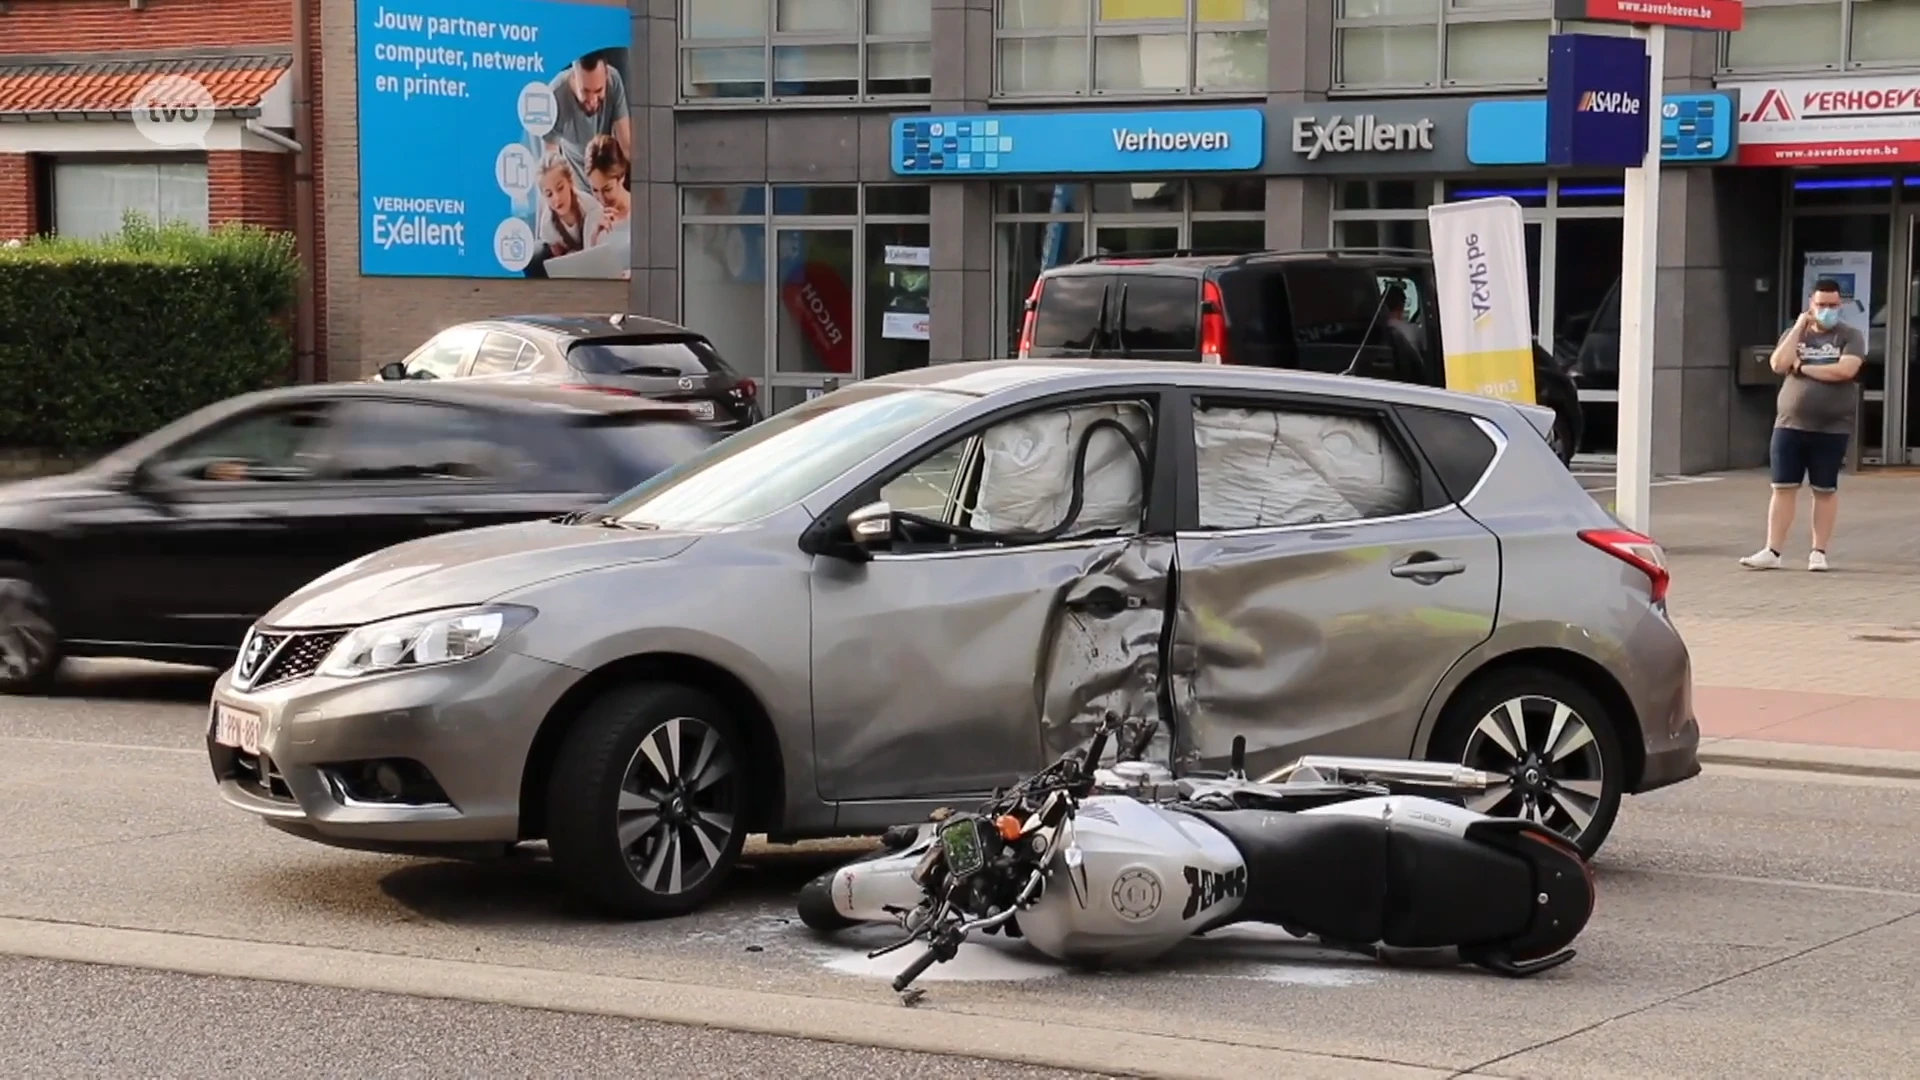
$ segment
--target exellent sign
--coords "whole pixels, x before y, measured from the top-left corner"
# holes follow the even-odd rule
[[[892,171],[901,176],[1048,175],[1257,171],[1265,159],[1266,123],[1262,109],[1200,109],[1140,111],[1074,112],[1037,111],[935,116],[921,114],[898,117],[891,122]]]
[[[1382,121],[1372,114],[1360,114],[1350,118],[1335,115],[1323,122],[1310,115],[1295,117],[1292,122],[1292,150],[1310,161],[1316,161],[1324,154],[1345,154],[1359,152],[1387,153],[1434,150],[1434,121],[1429,117],[1403,122]]]

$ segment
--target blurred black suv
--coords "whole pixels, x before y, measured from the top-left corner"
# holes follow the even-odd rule
[[[1023,359],[1091,355],[1212,362],[1339,373],[1443,387],[1445,379],[1432,259],[1427,251],[1394,249],[1329,249],[1276,252],[1207,254],[1188,250],[1097,255],[1042,271],[1027,301],[1018,350]],[[1537,342],[1534,346],[1536,401],[1555,410],[1552,444],[1563,461],[1570,461],[1583,431],[1576,385]],[[1392,319],[1394,302],[1404,301],[1404,320]]]

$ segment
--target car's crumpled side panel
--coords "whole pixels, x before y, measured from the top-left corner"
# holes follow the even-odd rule
[[[1407,516],[1421,507],[1418,476],[1378,425],[1351,417],[1255,409],[1202,409],[1194,414],[1199,478],[1199,529],[1177,541],[1177,587],[1169,674],[1176,721],[1175,763],[1183,770],[1224,766],[1235,736],[1246,736],[1249,767],[1264,770],[1304,752],[1346,752],[1407,742],[1429,690],[1453,659],[1490,635],[1498,598],[1499,556],[1495,538],[1460,511]],[[1412,558],[1441,556],[1466,562],[1465,571],[1424,582],[1394,574],[1394,567]]]
[[[1116,744],[1132,740],[1143,723],[1158,732],[1148,747],[1147,759],[1168,763],[1171,747],[1158,698],[1164,677],[1161,653],[1174,552],[1172,538],[1138,537],[1122,546],[1105,549],[1054,596],[1043,654],[1037,669],[1044,754],[1050,759],[1086,743],[1107,711],[1118,713],[1128,722]]]

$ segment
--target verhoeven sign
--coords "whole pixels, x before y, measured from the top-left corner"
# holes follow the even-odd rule
[[[1547,164],[1558,167],[1638,167],[1646,155],[1652,118],[1649,59],[1642,39],[1590,34],[1556,34],[1550,36],[1547,106]]]
[[[1709,31],[1739,31],[1744,25],[1744,3],[1740,0],[1556,0],[1554,14],[1559,19],[1669,26],[1682,29]]]

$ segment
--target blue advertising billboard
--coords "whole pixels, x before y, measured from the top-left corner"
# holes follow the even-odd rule
[[[1663,95],[1659,117],[1659,134],[1662,161],[1671,164],[1709,164],[1728,161],[1736,151],[1737,119],[1735,95],[1726,91]],[[1535,166],[1547,164],[1547,106],[1544,98],[1476,102],[1467,116],[1467,160],[1475,166]]]
[[[898,175],[923,176],[1031,174],[1108,174],[1254,170],[1262,165],[1265,148],[1265,113],[1259,108],[1104,112],[1017,112],[948,116],[908,116],[893,120],[893,171]]]
[[[1640,167],[1647,152],[1650,124],[1650,67],[1644,39],[1576,33],[1549,35],[1547,114],[1547,164],[1558,167]]]
[[[357,10],[362,274],[381,276],[617,278],[629,276],[633,137],[628,100],[631,17],[627,7],[545,0],[359,0]]]

